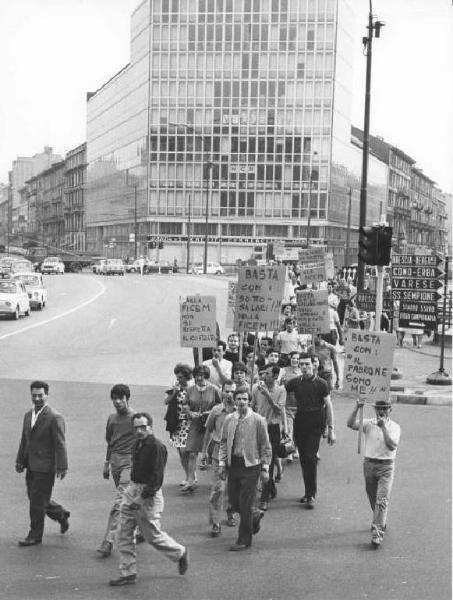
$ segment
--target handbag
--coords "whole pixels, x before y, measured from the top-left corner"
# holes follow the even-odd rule
[[[281,439],[277,454],[279,458],[286,458],[290,455],[295,452],[295,446],[294,442],[289,436],[285,436],[285,437]]]

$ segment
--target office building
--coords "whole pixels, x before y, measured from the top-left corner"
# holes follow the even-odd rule
[[[292,246],[321,245],[333,252],[336,265],[343,265],[350,204],[351,244],[357,241],[361,148],[351,143],[351,102],[354,23],[353,2],[348,0],[144,0],[131,15],[131,62],[95,92],[87,95],[87,163],[86,218],[88,250],[102,252],[108,247],[116,256],[131,256],[134,250],[133,235],[136,231],[140,254],[148,235],[165,238],[164,257],[185,262],[187,233],[191,235],[191,260],[201,260],[206,232],[209,244],[209,259],[227,262],[249,257],[257,245],[280,241]],[[376,220],[386,196],[387,168],[380,164],[369,169],[368,219]]]

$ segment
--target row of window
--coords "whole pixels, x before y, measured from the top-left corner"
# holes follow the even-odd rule
[[[154,78],[161,70],[167,76],[172,76],[178,72],[182,77],[184,73],[194,72],[197,68],[201,77],[205,71],[217,71],[217,79],[223,73],[231,72],[238,77],[242,77],[246,71],[247,79],[258,78],[262,74],[266,80],[272,79],[268,72],[281,69],[280,77],[292,81],[295,73],[303,75],[316,71],[332,71],[334,62],[333,52],[299,53],[292,52],[286,53],[267,52],[255,53],[199,53],[155,52],[152,56],[151,74]]]
[[[201,0],[152,0],[152,11],[154,19],[159,16],[163,22],[174,22],[188,18],[193,21],[196,17],[211,22],[217,17],[242,18],[246,15],[261,18],[264,14],[273,21],[286,20],[295,20],[308,11],[311,14],[318,14],[326,11],[330,14],[334,14],[335,6],[335,0]]]

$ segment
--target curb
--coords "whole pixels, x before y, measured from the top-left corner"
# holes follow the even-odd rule
[[[451,395],[426,396],[422,393],[418,394],[410,393],[406,393],[400,394],[396,393],[392,393],[391,397],[393,403],[417,405],[452,406],[452,399]]]

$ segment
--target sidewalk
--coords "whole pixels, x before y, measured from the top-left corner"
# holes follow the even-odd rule
[[[392,398],[394,402],[401,402],[419,404],[452,405],[453,386],[433,385],[426,382],[427,377],[439,370],[441,349],[440,345],[435,345],[424,337],[420,348],[413,347],[411,339],[406,341],[402,347],[395,346],[394,364],[402,378],[392,379]],[[452,348],[447,346],[444,350],[443,368],[451,377],[452,373]]]

